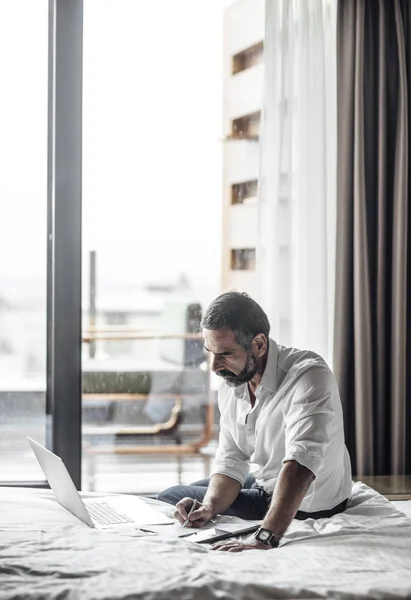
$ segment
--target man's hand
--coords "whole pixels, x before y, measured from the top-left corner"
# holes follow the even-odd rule
[[[212,546],[211,550],[223,551],[234,552],[240,552],[245,550],[260,549],[265,550],[269,550],[273,548],[269,544],[265,544],[254,538],[249,539],[242,542],[233,540],[226,541],[217,543]]]
[[[174,515],[182,526],[186,521],[191,508],[194,502],[196,504],[195,509],[190,516],[186,527],[191,527],[200,528],[212,519],[215,515],[211,508],[204,504],[202,504],[197,500],[186,497],[177,503]]]

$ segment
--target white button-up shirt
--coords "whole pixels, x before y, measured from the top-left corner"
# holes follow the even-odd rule
[[[252,408],[247,383],[233,389],[223,382],[219,391],[218,400],[221,415],[219,443],[212,474],[224,474],[243,484],[250,469],[250,461],[258,468],[253,474],[257,483],[270,493],[274,490],[280,470],[286,461],[295,460],[313,472],[315,479],[310,486],[299,510],[310,512],[331,509],[350,496],[352,486],[351,463],[344,439],[342,407],[335,377],[323,359],[313,352],[284,347],[270,339],[266,368],[255,394],[255,403]]]

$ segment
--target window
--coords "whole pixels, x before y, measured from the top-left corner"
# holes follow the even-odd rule
[[[25,0],[0,4],[0,47],[4,85],[14,93],[2,96],[0,153],[3,167],[0,197],[7,206],[0,223],[0,252],[5,259],[0,264],[0,482],[43,480],[43,475],[23,437],[28,434],[61,456],[79,487],[81,440],[86,448],[103,441],[115,451],[122,427],[151,425],[175,416],[170,400],[184,389],[185,414],[176,443],[197,440],[212,409],[203,401],[209,390],[199,325],[203,308],[222,291],[221,273],[231,261],[241,290],[255,265],[255,240],[245,239],[222,246],[219,236],[222,214],[230,194],[237,205],[253,204],[256,192],[258,144],[221,143],[222,138],[258,140],[260,115],[255,99],[242,103],[241,85],[247,86],[247,76],[233,77],[231,59],[237,48],[247,48],[241,59],[250,76],[258,77],[261,69],[247,69],[260,60],[257,42],[262,36],[264,0],[206,2],[200,16],[193,0],[160,0],[155,5],[126,0],[72,0],[68,3]],[[145,460],[141,478],[141,458],[131,455],[119,460],[115,452],[102,453],[92,465],[83,451],[83,486],[118,491],[156,492],[177,482],[182,470],[186,482],[204,475],[203,459],[190,462],[190,472],[173,456],[167,458],[151,477],[151,462]],[[230,109],[226,114],[224,73],[240,86],[232,90]],[[80,352],[82,356],[83,440],[80,435]],[[247,224],[255,206],[232,207]],[[237,27],[245,7],[251,16],[246,26]],[[82,252],[83,299],[80,307],[80,252]],[[232,153],[228,170],[223,155],[230,145]],[[207,428],[215,434],[217,419]],[[231,35],[232,45],[222,44]]]
[[[232,61],[232,71],[233,75],[245,70],[258,64],[262,62],[263,54],[263,43],[262,41],[240,52],[233,56]]]
[[[237,118],[232,121],[232,139],[243,139],[258,140],[259,135],[260,131],[260,127],[261,111],[256,111],[256,112]]]
[[[257,201],[258,184],[258,180],[253,180],[240,183],[232,184],[231,189],[231,204],[248,204],[253,203]]]
[[[203,431],[208,393],[202,340],[198,340],[201,312],[221,290],[221,241],[217,238],[222,209],[222,146],[221,142],[223,41],[223,5],[218,1],[203,4],[200,24],[197,4],[191,0],[160,0],[155,3],[130,0],[87,0],[84,5],[83,142],[83,330],[87,339],[90,325],[96,331],[93,349],[83,343],[83,440],[87,443],[83,455],[83,486],[89,489],[154,493],[177,482],[177,457],[170,452],[154,463],[152,455],[139,453],[137,445],[176,445],[178,435],[182,445],[198,438]],[[157,425],[173,421],[179,392],[184,393],[184,421],[174,430],[163,427],[164,436],[149,434]],[[198,458],[195,474],[186,472],[189,459],[183,459],[183,483],[204,476],[202,461]],[[89,299],[91,255],[95,252],[95,312]],[[115,454],[118,446],[135,448],[127,457]],[[99,452],[103,439],[106,452]]]
[[[255,270],[256,252],[254,248],[246,248],[242,249],[231,249],[231,268],[234,270]]]
[[[0,101],[0,160],[1,164],[0,193],[1,216],[0,223],[0,483],[43,480],[42,473],[25,440],[25,435],[31,435],[44,444],[46,433],[46,305],[47,233],[47,79],[48,57],[48,2],[44,0],[20,0],[20,2],[0,2],[0,57],[3,92]]]

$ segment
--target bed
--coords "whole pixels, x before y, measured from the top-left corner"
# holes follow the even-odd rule
[[[328,519],[293,522],[278,549],[269,551],[255,550],[237,554],[214,552],[205,546],[167,537],[145,536],[133,528],[114,531],[90,529],[58,505],[50,490],[0,488],[0,600],[60,600],[65,599],[106,600],[207,600],[211,599],[238,600],[270,600],[278,598],[339,598],[343,599],[374,598],[411,598],[411,517],[411,501],[392,503],[360,481],[354,485],[347,512]],[[173,510],[170,506],[147,499],[168,514]]]

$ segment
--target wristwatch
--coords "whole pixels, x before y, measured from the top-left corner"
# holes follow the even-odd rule
[[[254,533],[254,537],[259,541],[267,545],[269,545],[273,548],[277,548],[279,544],[279,539],[276,538],[275,534],[269,530],[261,527]]]

